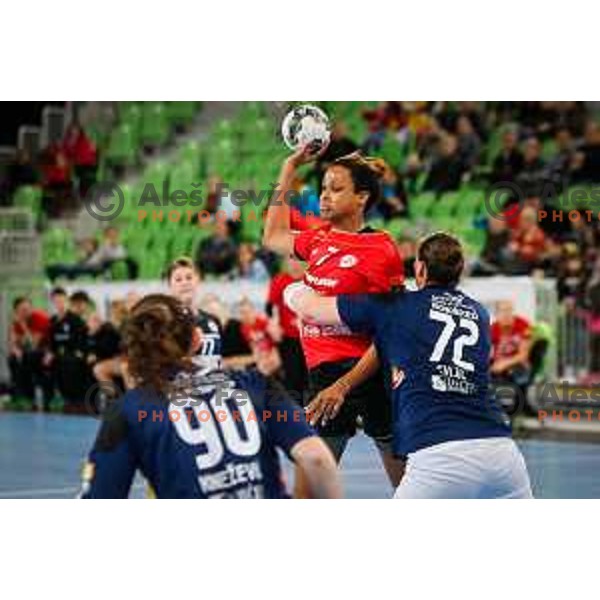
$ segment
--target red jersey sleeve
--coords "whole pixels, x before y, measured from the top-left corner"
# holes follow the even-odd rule
[[[360,270],[367,283],[366,293],[377,293],[388,292],[401,287],[404,283],[404,271],[403,262],[396,245],[393,240],[384,238],[385,243],[379,246],[383,260],[369,260],[360,264]]]
[[[311,216],[304,216],[298,209],[292,208],[290,216],[290,226],[293,231],[304,231],[321,227],[326,224],[323,220],[313,215]]]
[[[310,229],[296,234],[294,240],[294,253],[300,260],[307,261],[309,260],[311,250],[320,237],[321,234],[319,229]]]

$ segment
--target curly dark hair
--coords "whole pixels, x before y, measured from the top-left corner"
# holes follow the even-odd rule
[[[124,340],[127,351],[129,373],[138,385],[150,388],[159,393],[168,393],[172,387],[172,378],[177,372],[193,370],[190,353],[195,323],[193,313],[177,299],[163,294],[153,294],[145,297],[134,306],[127,320],[124,330]]]
[[[389,167],[383,159],[379,158],[365,157],[358,152],[338,158],[331,163],[330,167],[339,166],[346,168],[350,173],[353,183],[356,192],[368,192],[368,198],[365,208],[365,213],[369,211],[371,207],[380,201],[382,194],[382,180],[386,171]]]

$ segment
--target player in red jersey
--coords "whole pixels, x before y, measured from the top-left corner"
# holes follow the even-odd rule
[[[509,299],[498,302],[496,318],[491,327],[491,338],[493,351],[491,369],[492,377],[497,381],[505,381],[524,386],[529,378],[529,355],[532,344],[531,340],[532,336],[531,325],[527,320],[514,314],[513,304]]]
[[[379,199],[381,191],[380,179],[383,169],[382,163],[355,154],[337,159],[325,171],[320,202],[320,213],[325,225],[297,233],[292,230],[290,219],[291,213],[287,195],[291,189],[298,167],[316,158],[308,146],[295,153],[284,162],[279,181],[280,196],[272,200],[265,221],[263,245],[284,256],[294,255],[308,264],[304,279],[305,284],[323,295],[332,296],[340,294],[385,293],[403,284],[403,265],[395,244],[388,234],[365,227],[364,214]],[[309,371],[309,396],[328,395],[346,395],[346,401],[335,419],[319,426],[319,431],[339,461],[349,440],[356,432],[357,418],[361,416],[366,434],[374,439],[381,453],[392,486],[396,487],[403,473],[403,461],[393,456],[391,450],[391,406],[371,340],[342,326],[324,326],[304,321],[301,325],[301,340]]]
[[[302,281],[304,270],[301,263],[297,259],[290,258],[287,262],[285,270],[273,277],[270,284],[267,302],[267,313],[277,324],[281,333],[281,337],[278,347],[282,362],[285,386],[294,400],[301,400],[301,393],[307,388],[307,374],[306,363],[300,341],[299,321],[296,315],[284,302],[284,290],[293,283]]]

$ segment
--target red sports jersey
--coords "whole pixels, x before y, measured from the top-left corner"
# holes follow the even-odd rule
[[[272,338],[268,332],[268,320],[264,317],[258,316],[252,324],[243,323],[241,327],[241,333],[253,352],[260,353],[266,353],[270,352],[275,348],[275,344]]]
[[[305,284],[324,296],[334,296],[342,294],[385,293],[404,283],[403,264],[395,243],[387,233],[366,229],[359,233],[353,233],[332,230],[330,224],[318,229],[305,231],[296,235],[294,247],[295,254],[309,264],[304,277]],[[322,363],[361,357],[372,343],[369,338],[351,333],[344,325],[320,325],[303,321],[301,325],[302,343],[308,367],[313,368]]]
[[[26,325],[16,321],[12,322],[12,330],[15,341],[20,347],[31,342],[30,336],[33,335],[39,337],[42,344],[47,340],[50,327],[50,317],[43,310],[33,309]]]
[[[308,216],[304,216],[297,208],[292,208],[290,215],[290,226],[293,231],[301,231],[310,230],[322,227],[326,222],[314,215]]]
[[[497,321],[491,325],[491,338],[493,349],[493,360],[511,358],[517,354],[521,343],[531,337],[531,327],[528,321],[522,317],[515,316],[511,326],[502,326]]]
[[[280,273],[275,276],[271,282],[269,291],[268,302],[278,309],[279,317],[279,321],[283,335],[288,338],[296,338],[300,337],[298,318],[296,314],[288,308],[283,299],[283,292],[287,286],[297,281],[289,273]]]

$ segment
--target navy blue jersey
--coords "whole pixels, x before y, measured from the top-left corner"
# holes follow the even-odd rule
[[[284,391],[255,371],[245,373],[227,374],[218,372],[192,379],[188,391],[170,396],[169,400],[147,390],[130,390],[105,416],[94,446],[84,470],[82,498],[127,498],[137,469],[148,480],[158,498],[286,498],[287,494],[280,464],[277,447],[288,454],[298,442],[315,434],[306,422],[303,411],[287,397]]]
[[[428,287],[419,291],[385,295],[341,296],[338,300],[338,311],[344,323],[354,331],[367,333],[374,339],[380,357],[389,374],[394,416],[394,451],[400,455],[406,455],[424,448],[449,441],[510,435],[510,428],[506,418],[491,394],[489,384],[490,338],[488,313],[479,303],[458,290],[438,287]]]
[[[222,355],[222,340],[221,329],[218,320],[204,311],[199,310],[196,316],[196,326],[201,330],[202,334],[201,344],[196,355],[193,360],[196,365],[200,368],[209,371],[219,369],[221,365]]]

